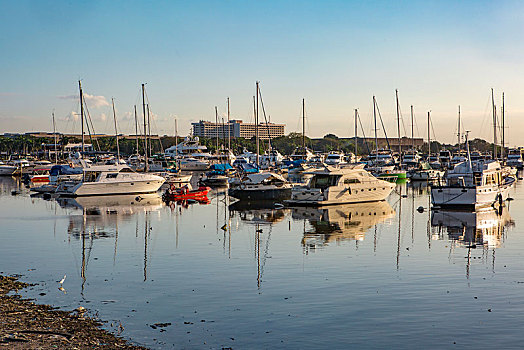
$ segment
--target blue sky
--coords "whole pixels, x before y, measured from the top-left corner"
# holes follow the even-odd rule
[[[490,88],[494,87],[498,106],[502,91],[506,93],[507,133],[510,144],[519,144],[517,129],[524,127],[524,96],[523,61],[524,6],[518,1],[284,1],[38,1],[6,1],[0,0],[0,52],[0,133],[51,129],[51,112],[55,110],[59,131],[79,132],[79,123],[73,119],[78,112],[77,81],[81,78],[96,132],[112,132],[110,100],[115,97],[121,133],[134,132],[133,104],[140,104],[140,84],[145,81],[152,111],[155,115],[155,132],[173,134],[174,116],[179,119],[180,133],[188,133],[191,121],[214,118],[214,105],[224,115],[226,98],[231,97],[232,118],[252,120],[252,99],[256,80],[260,80],[265,106],[273,121],[287,124],[286,132],[299,130],[301,99],[306,98],[309,136],[320,137],[330,132],[344,137],[353,136],[352,117],[354,109],[358,107],[366,133],[371,133],[372,96],[376,95],[389,135],[395,135],[395,89],[399,89],[400,100],[406,131],[410,130],[409,105],[414,106],[419,136],[426,135],[425,117],[430,109],[436,138],[448,142],[455,140],[457,108],[461,104],[464,126],[475,136],[490,138]]]

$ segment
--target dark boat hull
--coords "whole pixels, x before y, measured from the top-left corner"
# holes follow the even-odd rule
[[[289,199],[291,196],[291,188],[278,189],[260,190],[250,190],[234,188],[233,189],[229,189],[228,194],[231,196],[240,200],[280,200]]]

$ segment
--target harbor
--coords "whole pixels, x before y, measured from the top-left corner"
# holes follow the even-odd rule
[[[514,38],[522,31],[523,2],[431,2],[283,1],[243,2],[43,1],[4,1],[0,20],[3,75],[0,84],[0,349],[220,349],[522,349],[524,273],[524,143],[518,131],[524,127],[524,89],[520,75],[524,49]]]

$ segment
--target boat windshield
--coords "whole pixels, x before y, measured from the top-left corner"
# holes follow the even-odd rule
[[[336,186],[341,176],[342,175],[340,175],[316,174],[312,179],[310,185],[311,188],[315,188],[322,189],[332,186]]]

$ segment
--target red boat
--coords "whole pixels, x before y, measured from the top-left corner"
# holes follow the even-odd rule
[[[205,199],[207,200],[207,195],[212,188],[205,186],[201,186],[194,190],[190,190],[187,185],[182,187],[177,188],[175,184],[171,184],[169,189],[167,189],[163,196],[164,200],[171,201],[177,201],[182,200],[193,199],[199,201]]]

